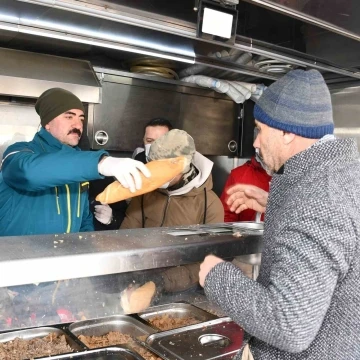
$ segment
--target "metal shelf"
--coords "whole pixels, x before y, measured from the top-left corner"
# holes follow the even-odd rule
[[[240,238],[234,236],[230,233],[203,233],[205,227],[201,227],[202,233],[183,236],[174,236],[167,233],[175,228],[163,228],[122,230],[99,232],[13,237],[2,237],[0,243],[0,287],[61,280],[135,271],[187,264],[202,261],[206,255],[212,253],[224,258],[231,258],[238,255],[246,255],[261,252],[261,235],[246,235]],[[190,228],[199,231],[200,227],[194,226]]]

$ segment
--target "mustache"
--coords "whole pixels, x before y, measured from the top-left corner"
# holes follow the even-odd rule
[[[73,134],[73,133],[78,134],[79,137],[81,137],[82,133],[79,129],[73,128],[75,129],[70,130],[68,133],[68,135]]]
[[[261,150],[260,152],[260,148],[256,148],[255,151],[256,154],[262,159],[263,159],[263,156]]]

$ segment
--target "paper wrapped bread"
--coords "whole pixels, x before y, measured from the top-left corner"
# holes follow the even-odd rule
[[[107,186],[103,192],[96,196],[96,200],[108,204],[113,203],[150,192],[158,188],[171,180],[178,175],[182,173],[188,164],[188,160],[184,157],[175,157],[177,158],[164,159],[151,161],[145,165],[149,170],[151,174],[150,178],[145,177],[141,172],[142,186],[140,190],[136,190],[133,194],[129,189],[125,188],[117,181],[114,182]]]

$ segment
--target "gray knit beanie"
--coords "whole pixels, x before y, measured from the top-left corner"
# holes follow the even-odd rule
[[[188,163],[184,171],[185,172],[189,170],[190,164],[192,161],[196,152],[194,140],[188,133],[182,130],[177,129],[173,129],[166,133],[162,136],[154,141],[151,145],[148,157],[151,160],[156,160],[170,158],[174,158],[179,156],[183,156],[187,159]]]
[[[69,110],[74,109],[83,110],[81,111],[85,112],[84,106],[78,97],[72,93],[64,89],[60,88],[51,88],[42,93],[35,104],[35,108],[41,120],[41,124],[43,127],[55,118],[61,114]]]
[[[318,139],[328,134],[333,134],[334,128],[331,99],[329,90],[321,74],[316,70],[294,70],[289,72],[277,81],[268,87],[258,101],[254,109],[254,116],[256,120],[269,126],[274,128],[296,134],[305,138]]]

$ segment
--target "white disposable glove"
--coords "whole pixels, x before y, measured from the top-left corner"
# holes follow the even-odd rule
[[[94,214],[96,219],[103,224],[108,225],[112,222],[112,209],[109,205],[102,203],[102,205],[95,205],[95,209]]]
[[[142,162],[127,158],[107,157],[100,161],[98,165],[98,169],[99,173],[105,176],[114,176],[121,184],[124,188],[129,188],[131,192],[135,192],[135,189],[141,189],[142,183],[139,170],[142,172],[144,176],[148,177],[152,176],[150,172]]]

